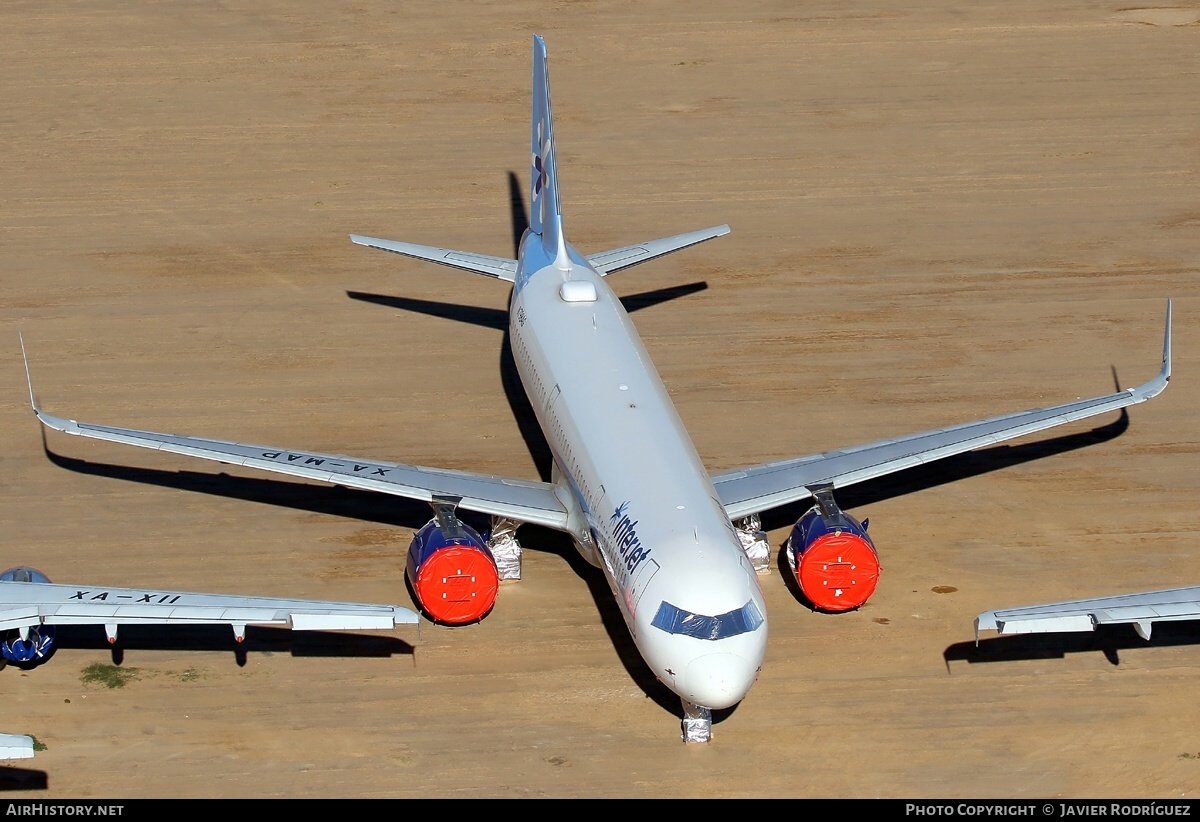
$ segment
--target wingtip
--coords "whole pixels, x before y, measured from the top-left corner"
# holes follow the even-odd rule
[[[23,332],[19,330],[18,333],[25,371],[26,372],[29,395],[31,406],[35,413],[38,414],[39,410],[36,400],[32,384],[32,380],[25,346],[23,338]]]
[[[53,416],[43,411],[38,404],[32,383],[32,378],[22,334],[19,330],[19,337],[27,380],[29,396],[32,409],[36,417],[42,426],[67,433],[79,434],[77,423],[73,420],[69,420]]]
[[[1172,325],[1172,299],[1168,298],[1167,303],[1164,338],[1162,373],[1165,382],[1169,382],[1171,374],[1171,347]]]
[[[393,619],[394,625],[407,624],[417,624],[419,627],[419,615],[413,610],[400,606],[393,606]]]
[[[1159,374],[1149,381],[1135,388],[1127,389],[1133,403],[1139,403],[1152,398],[1163,392],[1171,380],[1172,362],[1171,342],[1172,332],[1172,300],[1168,298],[1165,321],[1163,349],[1161,367]]]
[[[987,630],[1000,632],[1000,627],[997,620],[995,611],[988,611],[980,614],[976,617],[974,622],[976,641],[978,643],[981,631]]]

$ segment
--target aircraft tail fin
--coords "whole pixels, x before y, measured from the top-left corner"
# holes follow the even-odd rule
[[[531,151],[532,155],[530,231],[542,238],[542,245],[548,255],[554,257],[561,267],[566,267],[567,253],[560,206],[546,51],[544,40],[538,35],[533,36],[533,69]]]

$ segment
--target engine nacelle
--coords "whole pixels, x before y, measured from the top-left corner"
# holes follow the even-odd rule
[[[433,621],[450,625],[460,625],[481,620],[493,607],[499,587],[499,574],[495,560],[478,533],[455,517],[452,508],[435,506],[438,515],[416,533],[408,551],[407,574],[418,604]]]
[[[818,495],[817,503],[794,525],[787,544],[788,558],[802,592],[817,609],[832,612],[848,611],[862,606],[872,595],[877,585],[880,567],[875,547],[866,530],[867,525],[840,510],[829,494]]]
[[[19,664],[29,665],[40,662],[49,656],[53,648],[55,635],[53,626],[39,625],[8,632],[0,642],[0,658]],[[9,582],[17,582],[50,583],[48,577],[35,569],[24,566],[18,566],[0,573],[0,581]]]

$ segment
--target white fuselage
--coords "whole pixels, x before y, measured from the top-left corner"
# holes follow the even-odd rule
[[[758,581],[712,484],[625,309],[603,278],[572,250],[569,270],[556,267],[546,256],[536,235],[526,234],[510,309],[510,336],[515,362],[554,457],[557,481],[568,485],[573,537],[584,556],[602,568],[641,655],[659,679],[686,701],[715,710],[740,702],[754,681],[764,657],[767,633],[766,611]]]

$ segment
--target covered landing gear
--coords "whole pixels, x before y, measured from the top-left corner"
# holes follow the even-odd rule
[[[712,714],[710,709],[697,705],[681,699],[684,715],[682,722],[682,738],[685,743],[706,743],[711,741]]]
[[[765,575],[770,573],[771,547],[768,541],[766,533],[761,529],[761,520],[758,514],[753,514],[747,517],[736,520],[733,524],[737,536],[756,574]]]
[[[522,548],[516,536],[520,523],[515,520],[493,515],[491,521],[486,541],[486,545],[495,560],[500,580],[520,580]]]

